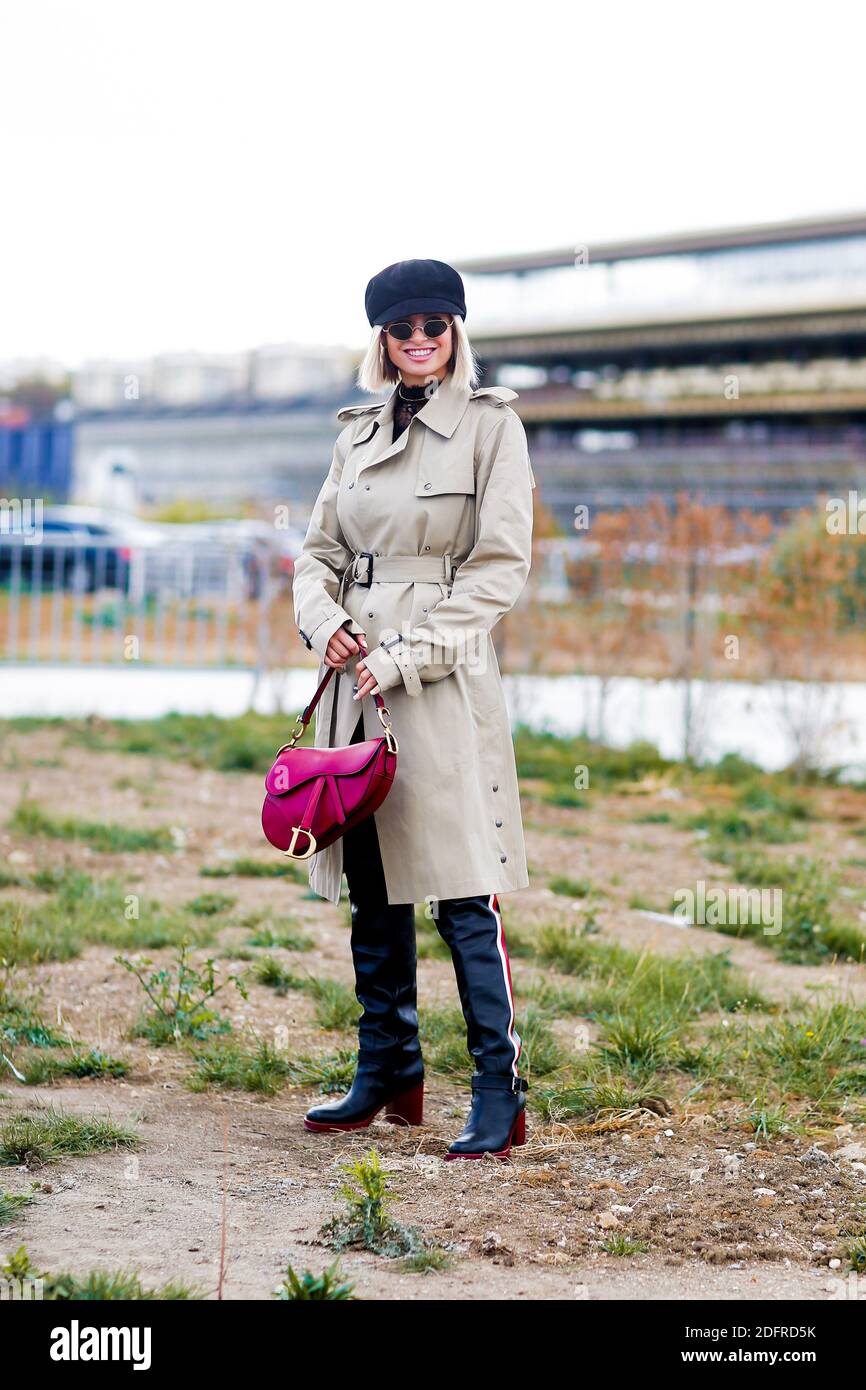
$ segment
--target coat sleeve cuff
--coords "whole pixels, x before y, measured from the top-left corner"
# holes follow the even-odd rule
[[[310,648],[315,651],[323,661],[330,640],[334,633],[342,626],[353,621],[348,614],[338,605],[334,605],[333,611],[327,616],[309,633],[301,633],[302,637]]]
[[[407,649],[398,644],[390,648],[380,645],[371,649],[365,660],[365,665],[375,678],[381,693],[397,685],[402,680],[408,694],[414,696],[421,695],[422,687],[420,678]]]

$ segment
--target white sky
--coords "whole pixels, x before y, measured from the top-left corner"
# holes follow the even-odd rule
[[[866,21],[849,0],[825,0],[819,5],[774,0],[577,6],[561,3],[393,5],[205,0],[8,0],[0,11],[0,359],[43,354],[69,362],[180,349],[231,350],[284,341],[364,343],[368,330],[362,302],[369,277],[394,260],[420,255],[445,259],[583,243],[599,239],[866,208],[862,66]]]

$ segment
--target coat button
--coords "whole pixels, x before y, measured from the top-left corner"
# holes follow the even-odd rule
[[[496,828],[501,828],[503,824],[502,820],[501,819],[497,819],[496,818],[495,823]]]
[[[497,792],[498,790],[498,784],[493,784],[492,788],[493,792]]]
[[[432,486],[433,485],[429,482],[428,482],[424,484],[424,490],[430,490]]]
[[[501,855],[500,858],[500,862],[504,864],[505,863],[507,862],[507,856],[505,855]]]
[[[368,484],[366,485],[365,486],[365,490],[369,491],[370,490],[370,485]]]
[[[354,481],[348,484],[348,490],[352,490],[353,489],[355,485]]]
[[[429,546],[431,545],[425,545],[424,548],[425,551],[429,551],[431,547]]]

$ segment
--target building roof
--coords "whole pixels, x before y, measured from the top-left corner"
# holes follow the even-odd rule
[[[806,241],[821,241],[866,234],[866,212],[854,212],[823,217],[686,232],[617,241],[592,242],[589,248],[591,260],[594,264],[680,254],[703,253],[741,247],[759,247]],[[456,268],[462,273],[478,275],[525,272],[574,265],[577,247],[572,245],[545,251],[521,253],[455,261]]]

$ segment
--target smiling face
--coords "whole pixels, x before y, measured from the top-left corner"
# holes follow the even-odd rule
[[[447,373],[453,346],[453,320],[450,314],[427,312],[407,316],[391,322],[410,322],[413,327],[412,338],[403,342],[394,338],[385,330],[391,325],[385,325],[383,331],[388,357],[400,374],[402,381],[409,386],[424,385],[432,376],[441,381]],[[448,322],[449,327],[441,337],[429,338],[424,335],[424,324],[432,318],[439,318]]]

